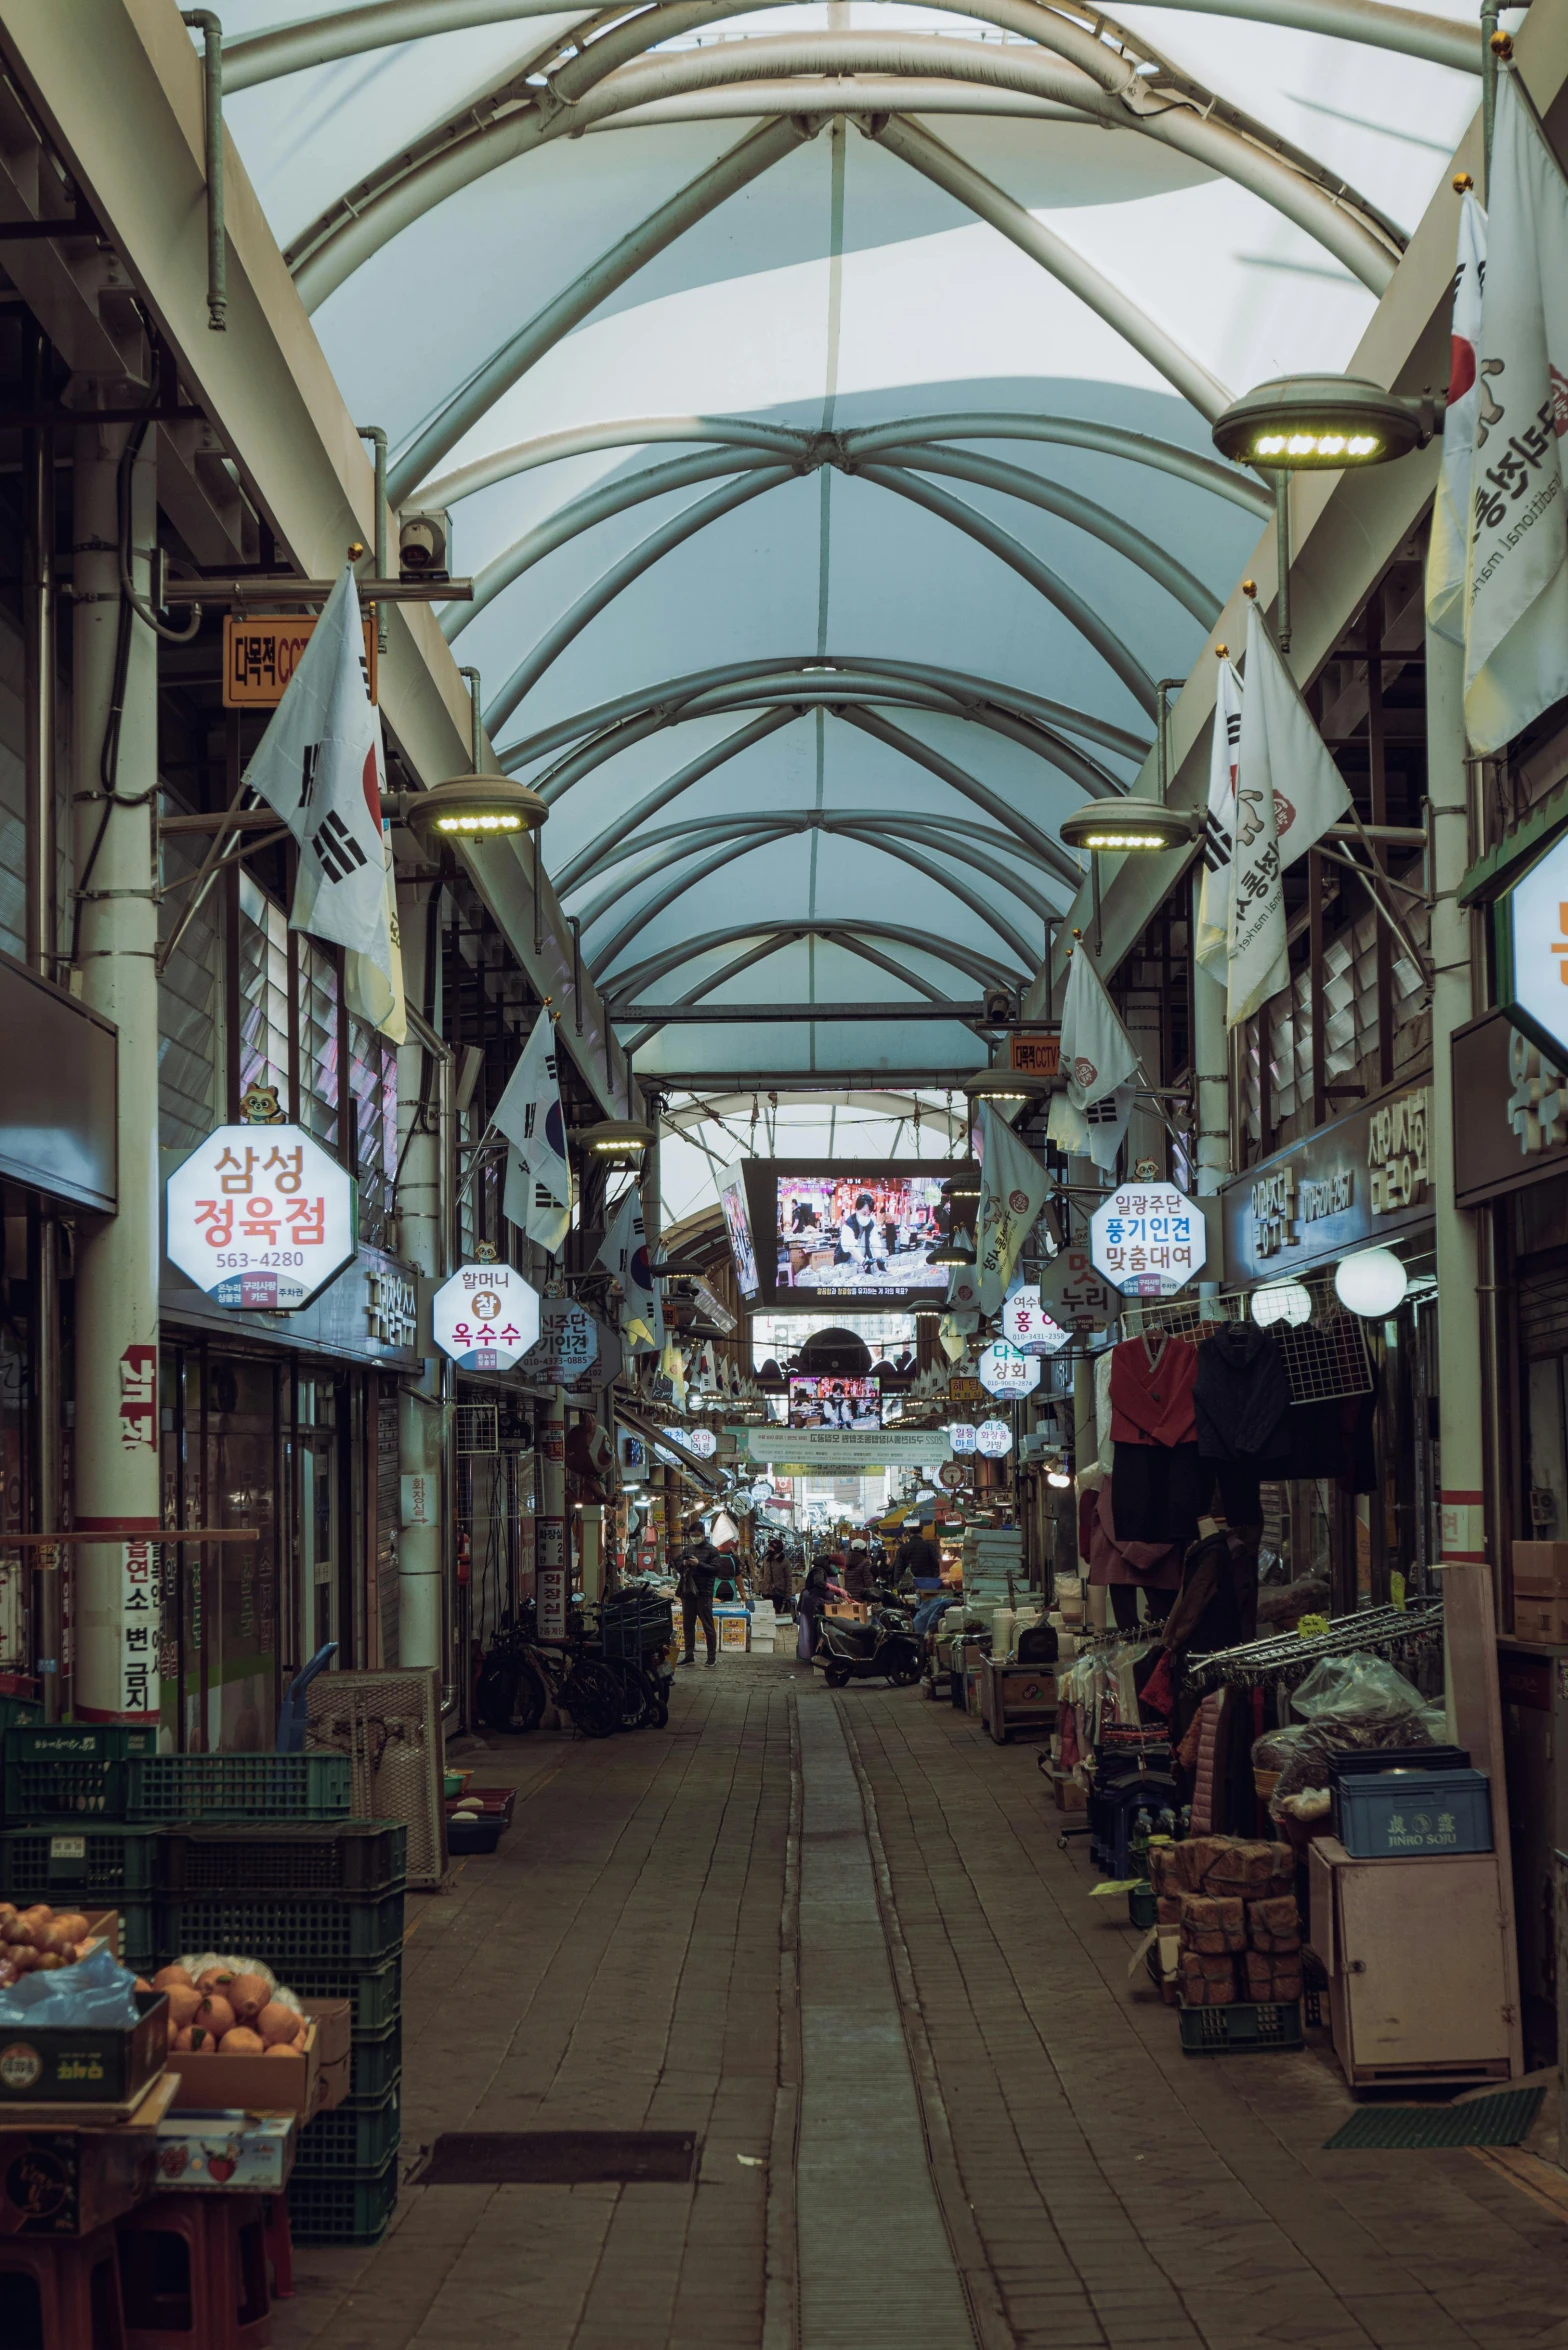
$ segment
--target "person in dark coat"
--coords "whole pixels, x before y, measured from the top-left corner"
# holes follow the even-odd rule
[[[868,1548],[862,1541],[851,1544],[844,1576],[844,1588],[852,1601],[866,1602],[875,1597],[878,1587]]]
[[[680,1661],[682,1666],[695,1665],[695,1630],[700,1622],[706,1638],[708,1670],[715,1668],[717,1656],[717,1636],[714,1612],[714,1590],[721,1573],[727,1572],[725,1561],[706,1536],[685,1553],[678,1586],[681,1603],[684,1653]]]
[[[843,1588],[834,1578],[836,1569],[843,1565],[839,1554],[833,1553],[814,1562],[807,1574],[799,1597],[797,1611],[800,1621],[798,1652],[801,1662],[809,1662],[817,1644],[819,1619],[830,1601],[843,1599],[846,1595]]]

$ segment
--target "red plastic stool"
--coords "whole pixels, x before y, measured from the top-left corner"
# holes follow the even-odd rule
[[[274,2300],[293,2297],[292,2242],[288,2202],[284,2193],[264,2197],[265,2221],[265,2248],[272,2272],[272,2295]]]
[[[113,2226],[105,2226],[73,2239],[0,2237],[0,2342],[8,2350],[126,2350]]]
[[[272,2333],[261,2196],[220,2192],[158,2192],[118,2222],[120,2280],[125,2326],[125,2350],[270,2350]]]

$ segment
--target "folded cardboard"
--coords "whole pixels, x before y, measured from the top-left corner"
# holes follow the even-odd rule
[[[1568,1644],[1568,1600],[1521,1597],[1516,1593],[1514,1611],[1514,1637],[1521,1642],[1553,1645]]]
[[[1568,1599],[1568,1542],[1517,1541],[1512,1545],[1513,1583],[1516,1595],[1538,1600]]]
[[[168,2114],[157,2128],[156,2184],[165,2189],[279,2193],[292,2171],[296,2142],[296,2117],[292,2112],[258,2113],[239,2108],[215,2112],[177,2111]]]
[[[164,1993],[136,1993],[138,2020],[134,2026],[45,2027],[0,2026],[0,2113],[32,2103],[71,2103],[130,2110],[165,2066],[168,2002]]]

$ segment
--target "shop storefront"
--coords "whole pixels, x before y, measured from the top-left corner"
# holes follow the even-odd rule
[[[1282,1324],[1292,1383],[1294,1467],[1265,1487],[1265,1547],[1278,1551],[1289,1579],[1321,1578],[1334,1615],[1424,1589],[1441,1550],[1438,1519],[1436,1291],[1429,1144],[1429,1088],[1417,1083],[1378,1095],[1230,1182],[1224,1189],[1225,1285],[1257,1318]],[[1333,1279],[1344,1261],[1376,1248],[1390,1250],[1404,1268],[1404,1293],[1387,1310],[1349,1311]],[[1257,1309],[1253,1300],[1264,1289],[1286,1292]]]
[[[169,1553],[162,1599],[161,1709],[164,1729],[183,1751],[269,1747],[284,1682],[326,1641],[336,1641],[343,1666],[376,1666],[398,1662],[399,1376],[416,1369],[414,1275],[383,1252],[364,1249],[322,1295],[296,1313],[244,1313],[219,1307],[166,1266],[161,1300],[160,1441],[163,1517],[169,1525],[252,1529],[254,1542],[194,1543]]]

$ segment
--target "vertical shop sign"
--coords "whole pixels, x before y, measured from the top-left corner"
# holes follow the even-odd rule
[[[128,1715],[158,1713],[159,1583],[153,1538],[143,1536],[127,1540],[122,1547],[123,1664],[120,1711]]]
[[[567,1575],[565,1545],[566,1527],[563,1518],[543,1517],[537,1521],[536,1581],[537,1627],[540,1642],[563,1645],[567,1632]]]
[[[120,1420],[122,1449],[130,1451],[155,1447],[157,1440],[156,1378],[157,1349],[153,1344],[130,1344],[123,1350],[120,1359]]]

